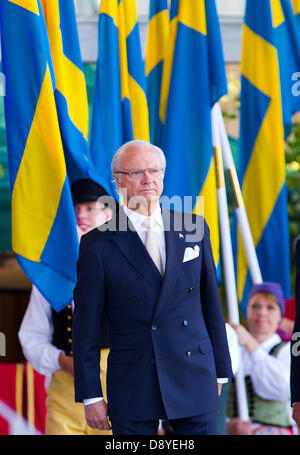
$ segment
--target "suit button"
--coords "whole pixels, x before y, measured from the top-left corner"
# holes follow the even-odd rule
[[[152,364],[156,363],[156,362],[155,358],[152,358],[151,361]]]
[[[195,292],[195,289],[192,287],[191,286],[188,290],[189,293],[191,294]]]
[[[152,330],[157,330],[157,325],[153,324],[152,326]]]
[[[187,353],[186,351],[186,355],[189,359],[191,357],[191,353],[189,350]]]
[[[187,326],[188,325],[188,321],[184,320],[183,323],[184,326]]]

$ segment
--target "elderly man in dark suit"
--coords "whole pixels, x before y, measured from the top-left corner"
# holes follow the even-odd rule
[[[161,150],[144,141],[130,141],[118,150],[112,161],[113,176],[125,203],[117,216],[102,229],[98,228],[82,237],[78,265],[78,280],[74,293],[75,309],[73,327],[73,342],[75,385],[75,401],[84,401],[86,420],[92,428],[109,429],[108,416],[115,434],[156,434],[159,420],[168,418],[176,434],[216,434],[216,413],[221,385],[232,373],[224,320],[217,285],[208,226],[202,217],[160,208],[159,199],[162,193],[165,159]],[[109,319],[110,352],[108,360],[107,381],[108,404],[103,400],[99,377],[100,323],[104,313]]]

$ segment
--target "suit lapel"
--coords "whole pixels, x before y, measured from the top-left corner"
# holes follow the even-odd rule
[[[163,304],[166,300],[172,288],[171,283],[175,281],[178,273],[181,273],[182,269],[181,265],[182,265],[186,243],[185,245],[185,235],[184,231],[178,230],[182,222],[182,218],[177,220],[180,223],[176,224],[174,213],[166,209],[162,209],[162,214],[164,222],[166,253],[166,262],[164,278],[158,302],[155,311],[155,316],[157,316]]]
[[[140,275],[156,289],[161,287],[162,282],[162,278],[158,270],[139,236],[128,218],[122,210],[120,210],[120,214],[116,223],[117,227],[116,231],[112,235],[111,239],[116,245],[127,259]]]
[[[165,228],[166,259],[165,276],[165,281],[178,270],[178,264],[182,264],[184,254],[185,246],[184,234],[180,231],[175,231],[173,225],[172,218],[170,225]],[[165,221],[165,210],[163,213],[164,223]],[[173,213],[171,212],[171,217],[173,217]]]

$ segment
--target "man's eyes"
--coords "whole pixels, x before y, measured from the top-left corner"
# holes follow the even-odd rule
[[[140,176],[145,174],[146,170],[139,169],[141,170],[134,170],[130,172],[130,174],[136,176]],[[159,169],[151,168],[147,169],[147,170],[150,175],[157,175],[161,172],[160,171]]]

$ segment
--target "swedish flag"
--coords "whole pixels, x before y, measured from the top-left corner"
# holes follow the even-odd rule
[[[219,240],[216,184],[211,131],[211,109],[215,102],[227,92],[227,87],[225,69],[219,25],[214,0],[208,0],[193,1],[187,0],[173,0],[171,5],[170,18],[170,37],[168,45],[168,53],[165,59],[164,64],[160,106],[160,117],[163,124],[163,136],[162,147],[165,152],[168,163],[165,178],[165,188],[164,193],[170,197],[178,194],[181,198],[192,195],[194,203],[198,195],[204,196],[204,214],[211,230],[212,245],[215,262],[219,263]],[[194,212],[203,214],[201,200],[194,207]]]
[[[150,0],[149,22],[148,27],[146,51],[145,70],[147,85],[147,94],[149,113],[149,117],[150,139],[151,143],[161,147],[162,124],[159,115],[159,109],[162,75],[164,59],[166,55],[169,35],[169,21],[168,0]]]
[[[300,17],[300,0],[291,0],[291,5],[295,16],[298,23],[299,25]]]
[[[300,110],[300,99],[299,82],[300,60],[300,0],[280,0],[280,4],[277,9],[280,11],[277,23],[274,26],[274,37],[278,55],[281,87],[282,109],[285,138],[290,133],[292,126],[292,115],[296,112]]]
[[[39,0],[0,0],[0,21],[3,69],[6,79],[5,111],[9,160],[10,183],[12,194],[12,245],[22,269],[56,310],[60,310],[71,300],[76,277],[76,261],[78,253],[78,239],[76,229],[76,224],[67,173],[54,94],[55,80],[46,26],[41,5]]]
[[[112,196],[116,196],[115,189],[112,182],[112,176],[110,168],[112,157],[118,148],[125,142],[132,139],[143,139],[149,141],[149,119],[146,92],[144,65],[142,59],[138,24],[137,19],[135,0],[102,0],[100,7],[99,16],[98,58],[95,87],[91,137],[91,150],[93,162],[102,180],[102,184]]]
[[[95,180],[99,180],[98,176],[94,170],[88,144],[88,132],[89,122],[87,92],[78,36],[74,4],[74,0],[41,0],[47,27],[56,82],[55,97],[67,168],[70,183],[79,178],[89,177]]]
[[[299,100],[292,96],[292,75],[299,64],[299,42],[295,13],[291,1],[251,0],[246,3],[245,23],[243,29],[243,39],[241,69],[242,75],[241,90],[239,176],[243,197],[262,275],[263,280],[274,281],[282,285],[285,296],[289,298],[291,289],[290,272],[289,238],[284,143],[285,136],[290,130],[292,113],[300,108]],[[239,299],[244,307],[252,283],[248,270],[246,257],[240,234],[238,235],[237,278]]]

